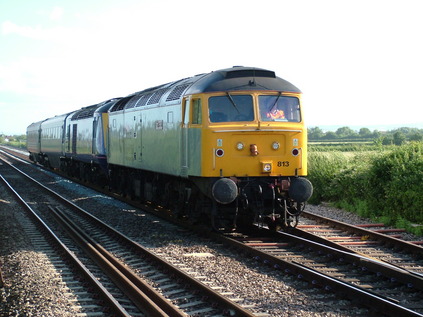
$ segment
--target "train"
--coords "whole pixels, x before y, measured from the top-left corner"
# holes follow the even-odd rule
[[[253,67],[235,67],[200,74],[136,92],[125,97],[117,97],[71,112],[33,123],[27,127],[27,150],[32,161],[86,181],[105,186],[118,193],[137,200],[153,202],[172,210],[175,215],[188,221],[205,223],[215,230],[222,231],[244,229],[258,223],[275,230],[295,227],[307,201],[312,195],[313,187],[307,177],[307,135],[301,100],[301,91],[291,83],[277,76],[274,71]]]

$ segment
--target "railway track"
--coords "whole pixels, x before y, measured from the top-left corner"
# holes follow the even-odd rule
[[[388,316],[423,316],[423,276],[419,273],[351,252],[351,250],[333,244],[327,245],[325,241],[315,242],[316,239],[309,235],[305,238],[298,236],[298,230],[294,230],[292,233],[272,232],[262,228],[253,234],[229,234],[225,236],[214,237],[245,251],[266,265],[293,275],[300,279],[304,279],[326,291],[336,292],[368,307],[377,314]]]
[[[37,182],[38,190],[35,194],[36,198],[29,193],[25,193],[26,200],[36,201],[38,205],[43,205],[42,201],[48,201],[48,213],[43,212],[43,217],[48,218],[48,223],[52,226],[51,214],[55,217],[65,229],[88,255],[99,266],[103,272],[107,272],[108,277],[125,295],[127,299],[115,298],[115,302],[133,303],[142,314],[157,316],[214,315],[225,315],[254,316],[251,312],[243,308],[211,288],[195,279],[141,246],[120,234],[71,202],[56,194],[43,185]],[[8,174],[14,186],[23,186],[16,183],[21,176],[16,176],[16,171],[9,171],[1,174]],[[48,191],[48,196],[39,197],[43,191]],[[30,179],[32,184],[37,181],[26,176],[26,183]],[[38,206],[37,214],[43,209]],[[116,293],[114,288],[109,294]],[[131,316],[138,313],[131,312]],[[97,279],[103,280],[103,276]],[[24,185],[28,188],[28,184]]]
[[[423,276],[423,246],[422,241],[409,241],[402,239],[400,234],[405,231],[400,229],[385,228],[383,224],[377,223],[352,225],[310,213],[304,213],[305,220],[295,231],[296,235],[307,238],[358,254],[378,260],[400,268],[414,272]]]
[[[56,234],[39,216],[35,210],[26,202],[6,179],[3,175],[11,175],[4,172],[4,168],[0,165],[0,181],[5,188],[14,196],[17,201],[27,213],[28,217],[23,225],[26,234],[30,237],[31,241],[34,246],[36,251],[47,255],[45,267],[51,263],[55,268],[61,271],[60,278],[63,284],[62,291],[69,294],[69,302],[73,302],[73,306],[70,311],[88,316],[110,316],[114,315],[119,316],[130,316],[126,309],[117,302],[114,297],[97,279],[90,270],[75,254],[75,248],[69,247]]]

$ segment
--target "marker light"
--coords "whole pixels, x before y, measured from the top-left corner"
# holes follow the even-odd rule
[[[215,153],[216,153],[216,156],[221,157],[224,155],[224,150],[222,149],[217,149]]]
[[[292,155],[294,156],[298,156],[300,152],[299,149],[295,148],[292,150]]]
[[[280,144],[277,142],[273,142],[272,145],[273,150],[278,150],[280,148]]]
[[[241,150],[240,151],[244,149],[244,144],[242,142],[238,142],[236,145],[237,150]]]

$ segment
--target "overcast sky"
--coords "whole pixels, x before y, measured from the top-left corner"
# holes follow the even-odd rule
[[[304,94],[304,107],[308,126],[336,125],[363,126],[398,124],[405,126],[419,124],[423,129],[423,30],[422,5],[420,0],[277,0],[273,1],[225,0],[204,1],[196,0],[87,0],[0,0],[0,133],[23,134],[30,123],[87,106],[113,97],[122,96],[147,88],[194,75],[237,65],[260,67],[272,70],[301,89]]]

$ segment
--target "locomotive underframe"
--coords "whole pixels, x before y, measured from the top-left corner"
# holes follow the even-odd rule
[[[171,208],[177,217],[184,218],[191,222],[211,224],[215,230],[232,230],[240,227],[245,228],[251,227],[253,223],[264,224],[275,230],[282,228],[295,227],[298,222],[298,217],[304,209],[305,203],[293,201],[290,197],[289,190],[291,178],[287,177],[272,177],[264,178],[256,177],[232,178],[237,184],[236,200],[227,204],[218,203],[213,197],[211,190],[212,186],[220,178],[201,178],[197,177],[185,178],[115,165],[109,165],[109,185],[113,191],[137,200],[153,202],[167,208]]]

